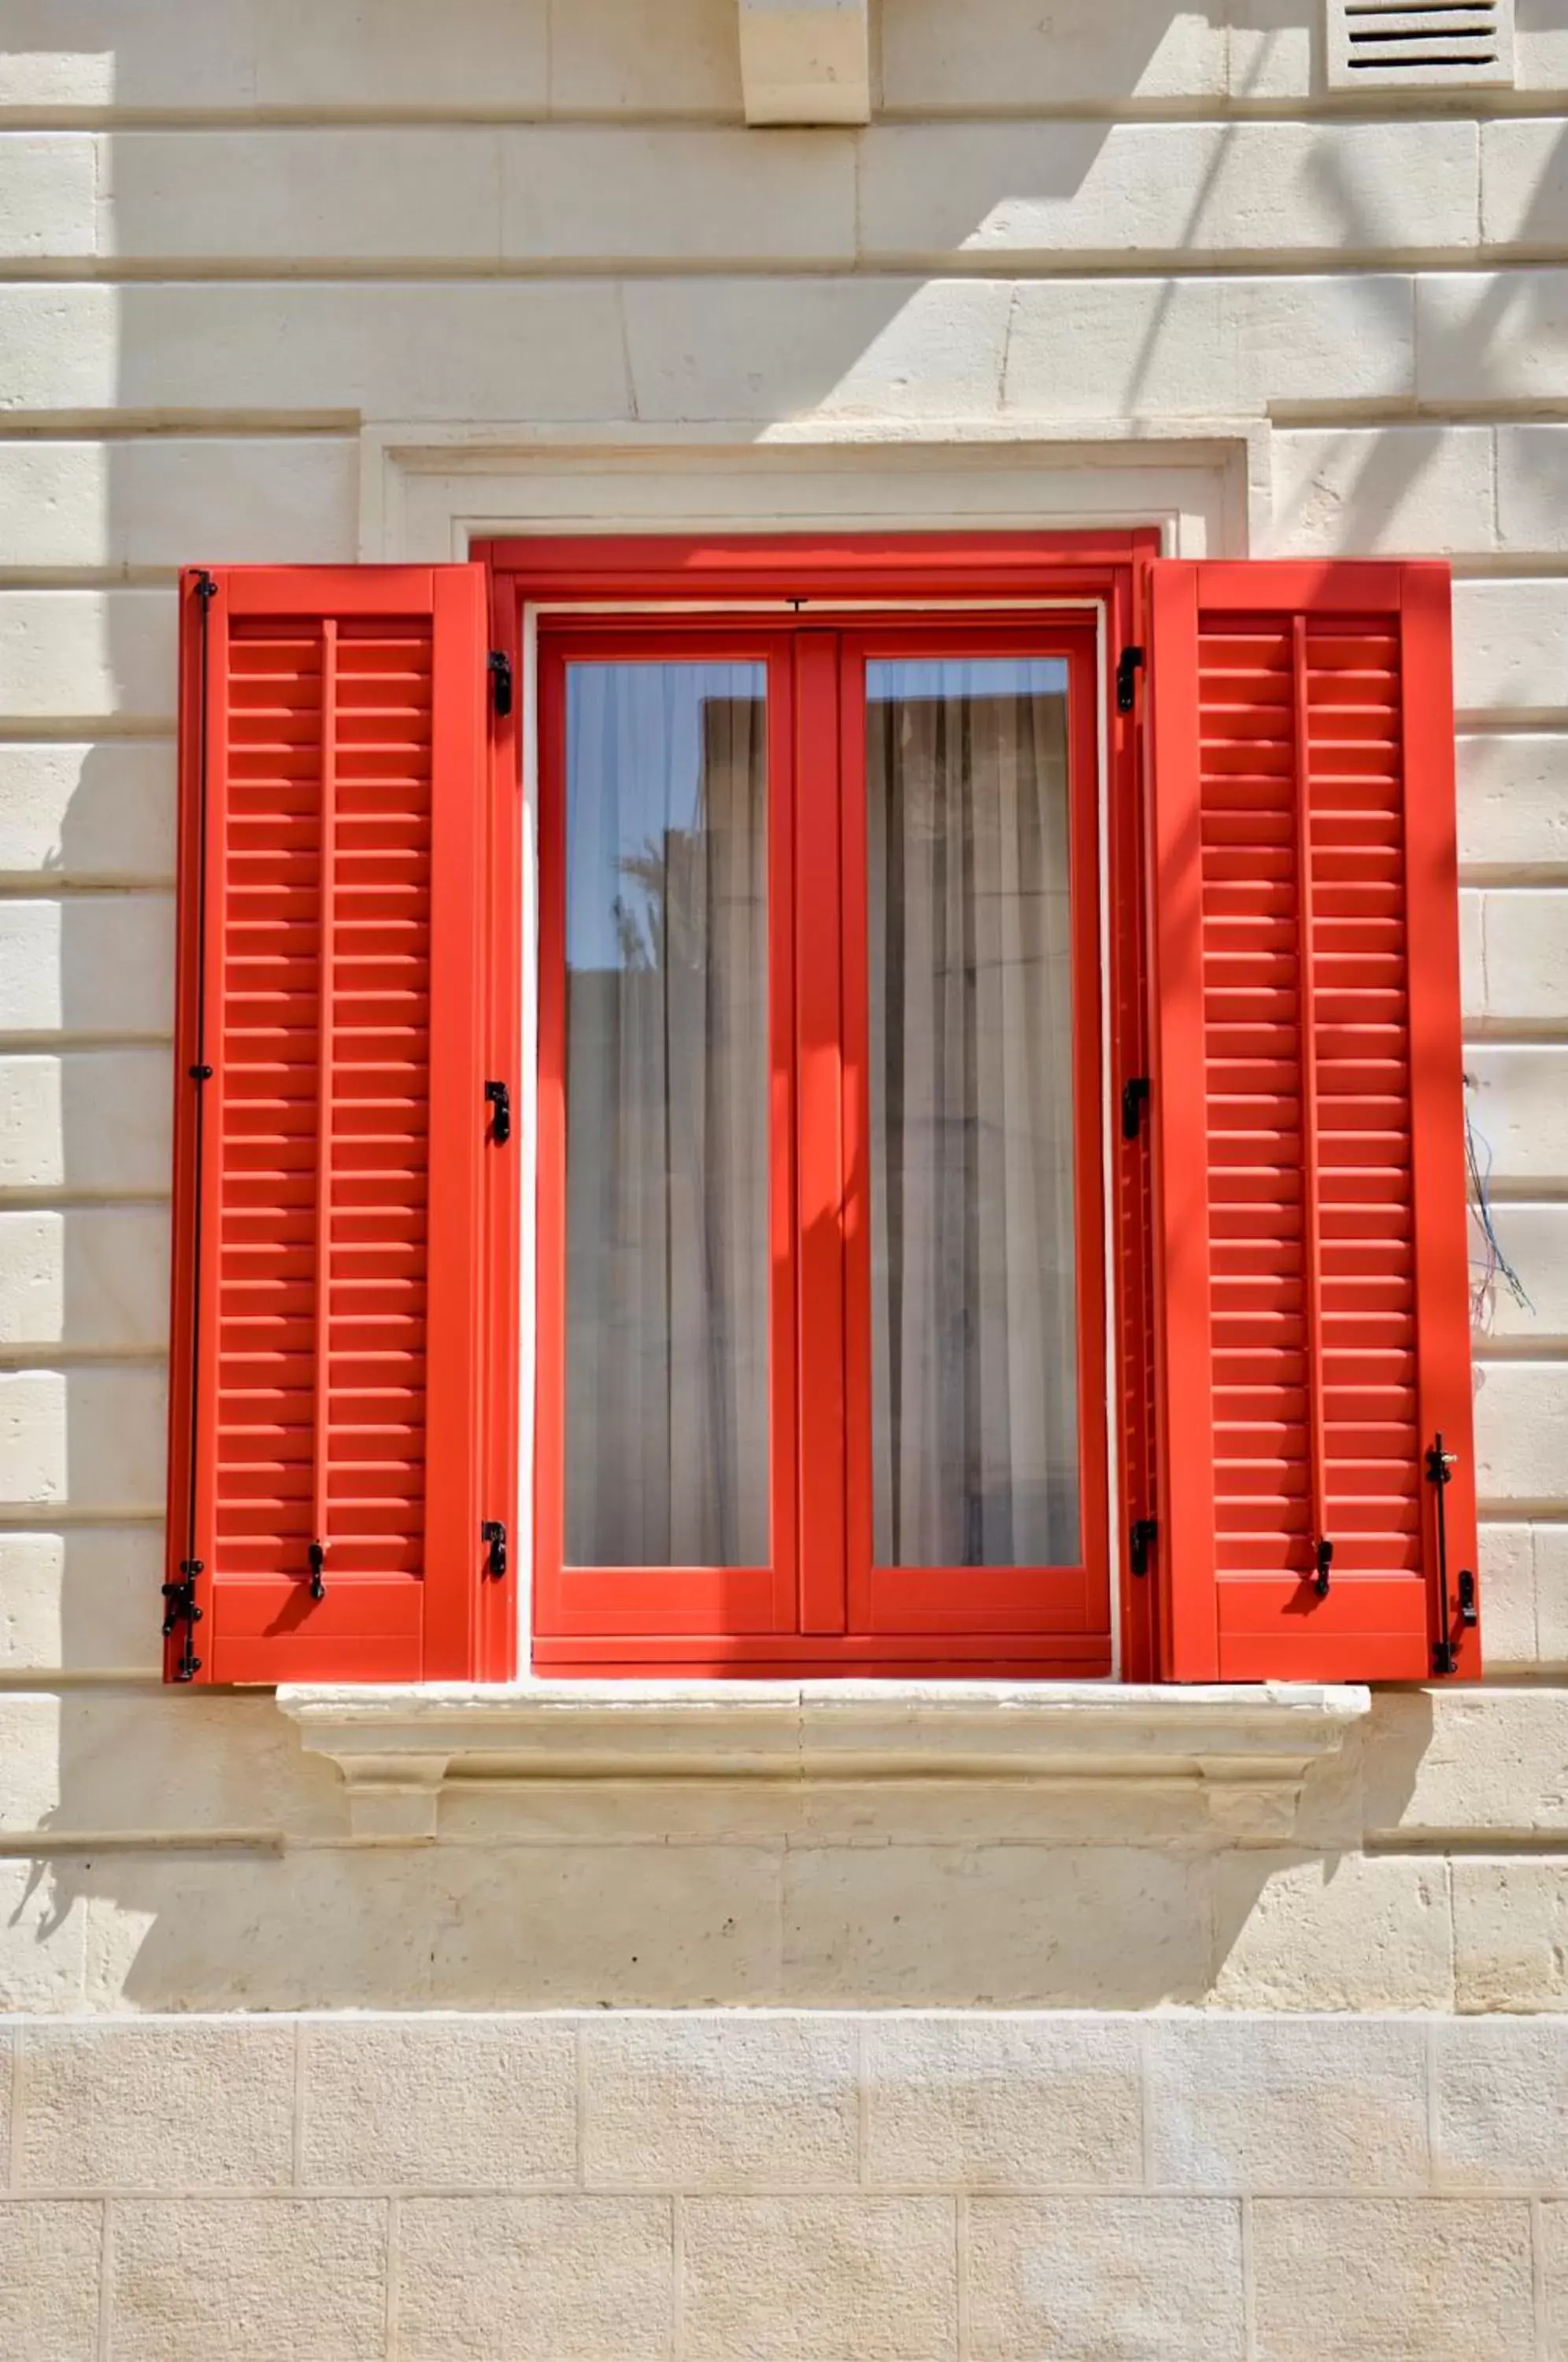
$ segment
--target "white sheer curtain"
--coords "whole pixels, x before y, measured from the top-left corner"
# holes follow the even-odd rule
[[[1058,660],[875,662],[867,668],[871,1039],[874,1550],[878,1565],[1031,1566],[1074,1563],[1079,1552],[1066,668]]]
[[[768,1556],[768,1114],[765,668],[745,664],[580,663],[568,673],[568,1118],[567,1559],[576,1565],[763,1565]]]

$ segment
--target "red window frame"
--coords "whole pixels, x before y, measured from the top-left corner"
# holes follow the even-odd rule
[[[796,1539],[793,1189],[788,1147],[794,1127],[793,961],[793,859],[789,798],[782,789],[792,768],[791,653],[784,634],[731,624],[676,631],[586,624],[550,636],[541,645],[539,666],[539,959],[538,1142],[535,1462],[535,1635],[659,1639],[677,1634],[704,1642],[785,1629],[792,1611]],[[564,1557],[565,1401],[561,1384],[566,1336],[566,897],[564,683],[567,666],[580,658],[760,662],[767,667],[768,992],[770,1154],[770,1564],[760,1567],[579,1568]]]
[[[1112,1368],[1105,1352],[1108,1252],[1122,1290],[1145,1287],[1146,1191],[1128,1191],[1117,1163],[1113,1239],[1107,1245],[1102,1108],[1140,1059],[1141,958],[1128,871],[1139,860],[1132,737],[1110,693],[1110,661],[1130,635],[1141,567],[1156,552],[1154,533],[1059,538],[928,536],[501,543],[490,546],[497,644],[521,665],[525,605],[540,609],[539,1174],[536,1358],[534,1663],[553,1673],[925,1672],[1095,1675],[1111,1670],[1110,1582],[1119,1589],[1124,1672],[1150,1671],[1148,1614],[1110,1554],[1110,1427],[1118,1430],[1116,1522],[1124,1529],[1149,1476],[1133,1405],[1143,1402],[1144,1324],[1120,1304]],[[793,1116],[801,1147],[797,1170],[774,1182],[774,1225],[791,1190],[832,1186],[847,1203],[845,1243],[800,1263],[786,1325],[775,1315],[774,1562],[772,1570],[580,1571],[560,1565],[561,1403],[558,1370],[563,1338],[560,811],[547,784],[560,764],[559,701],[547,685],[567,647],[635,646],[753,655],[783,642],[795,676],[792,695],[774,701],[768,744],[774,779],[783,779],[800,731],[836,736],[845,778],[863,775],[863,703],[839,695],[840,648],[861,666],[869,649],[1018,653],[1021,630],[1035,652],[1068,657],[1075,805],[1086,781],[1096,825],[1074,827],[1081,1451],[1086,1470],[1083,1568],[1048,1574],[1004,1570],[873,1570],[870,1564],[868,1250],[865,1201],[866,999],[864,806],[831,780],[834,811],[812,822],[817,847],[832,845],[844,892],[792,898],[793,828],[776,792],[770,820],[775,1118]],[[844,1043],[843,1079],[818,1107],[795,1098],[801,1051]],[[1111,783],[1107,893],[1097,875],[1101,735]],[[801,1431],[800,1466],[831,1477],[785,1500],[780,1470],[795,1463],[791,1425]],[[805,1328],[791,1403],[781,1400],[796,1314]],[[783,1059],[777,1018],[787,1010],[801,1030]],[[668,602],[679,633],[661,639],[656,612]],[[1102,1032],[1106,999],[1113,1043],[1108,1094]],[[1114,915],[1102,961],[1101,900]],[[803,979],[799,999],[783,1003],[794,968]],[[838,1396],[833,1374],[861,1372]],[[628,626],[624,608],[657,610]],[[790,1543],[799,1538],[799,1599]]]

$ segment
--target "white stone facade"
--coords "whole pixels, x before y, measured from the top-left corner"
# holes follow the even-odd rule
[[[488,2356],[507,2362],[1131,2356],[1484,2362],[1568,2351],[1568,31],[1552,0],[1518,0],[1515,87],[1454,96],[1330,94],[1319,1],[883,0],[870,10],[868,125],[749,129],[734,0],[12,0],[0,36],[0,1992],[16,2028],[0,2034],[0,2317],[17,2361]],[[1385,1693],[1296,1786],[1229,1818],[1193,1779],[569,1777],[448,1783],[428,1834],[352,1823],[346,1783],[267,1696],[167,1693],[159,1686],[172,931],[174,595],[179,563],[459,555],[468,531],[532,520],[959,520],[1154,521],[1191,554],[1446,556],[1453,561],[1469,1064],[1502,1235],[1534,1310],[1498,1294],[1476,1346],[1488,1683],[1477,1691]]]

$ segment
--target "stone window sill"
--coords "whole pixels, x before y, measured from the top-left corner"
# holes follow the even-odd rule
[[[287,1685],[276,1694],[307,1750],[330,1757],[345,1778],[355,1837],[401,1840],[434,1838],[442,1793],[462,1783],[682,1782],[824,1783],[950,1782],[1198,1788],[1212,1816],[1237,1835],[1280,1825],[1313,1761],[1335,1752],[1372,1703],[1365,1686],[1296,1683],[1186,1687],[1084,1683],[917,1682],[528,1682],[507,1684],[431,1684],[415,1687]]]

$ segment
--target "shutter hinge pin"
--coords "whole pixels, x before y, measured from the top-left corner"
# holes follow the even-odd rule
[[[1129,1538],[1129,1563],[1132,1573],[1136,1577],[1144,1577],[1148,1573],[1151,1551],[1157,1539],[1158,1527],[1156,1518],[1145,1517],[1133,1520]]]
[[[501,1520],[484,1520],[480,1527],[480,1540],[488,1546],[487,1577],[499,1580],[507,1573],[507,1528]]]
[[[1136,673],[1145,663],[1145,652],[1142,646],[1129,646],[1121,650],[1116,668],[1116,708],[1119,713],[1127,714],[1134,711]]]
[[[484,1098],[487,1106],[493,1108],[492,1136],[496,1145],[504,1145],[511,1139],[512,1115],[509,1085],[503,1081],[489,1080],[484,1085]]]
[[[216,596],[217,584],[211,573],[204,569],[198,572],[195,586],[198,597],[204,602],[208,602]]]
[[[1319,1598],[1328,1597],[1331,1586],[1331,1572],[1334,1552],[1334,1543],[1326,1538],[1320,1538],[1316,1548],[1314,1590]]]
[[[313,1600],[319,1601],[326,1596],[325,1570],[326,1546],[318,1540],[311,1543],[308,1552],[310,1573],[310,1595]]]
[[[513,679],[511,657],[503,651],[492,650],[488,655],[487,667],[491,684],[493,710],[498,718],[506,718],[513,711]]]
[[[171,1639],[178,1626],[184,1625],[184,1634],[174,1676],[182,1683],[189,1682],[201,1668],[202,1661],[193,1654],[193,1635],[194,1625],[203,1619],[204,1611],[195,1605],[195,1578],[204,1571],[204,1563],[197,1559],[180,1562],[180,1580],[161,1585],[161,1593],[166,1605],[161,1630],[163,1639]]]
[[[1121,1128],[1124,1140],[1131,1142],[1140,1138],[1143,1111],[1151,1100],[1152,1086],[1149,1076],[1138,1076],[1124,1081],[1121,1095]]]
[[[188,1070],[190,1079],[198,1083],[203,1083],[212,1078],[214,1072],[214,1067],[210,1064],[199,1063],[191,1065]]]

